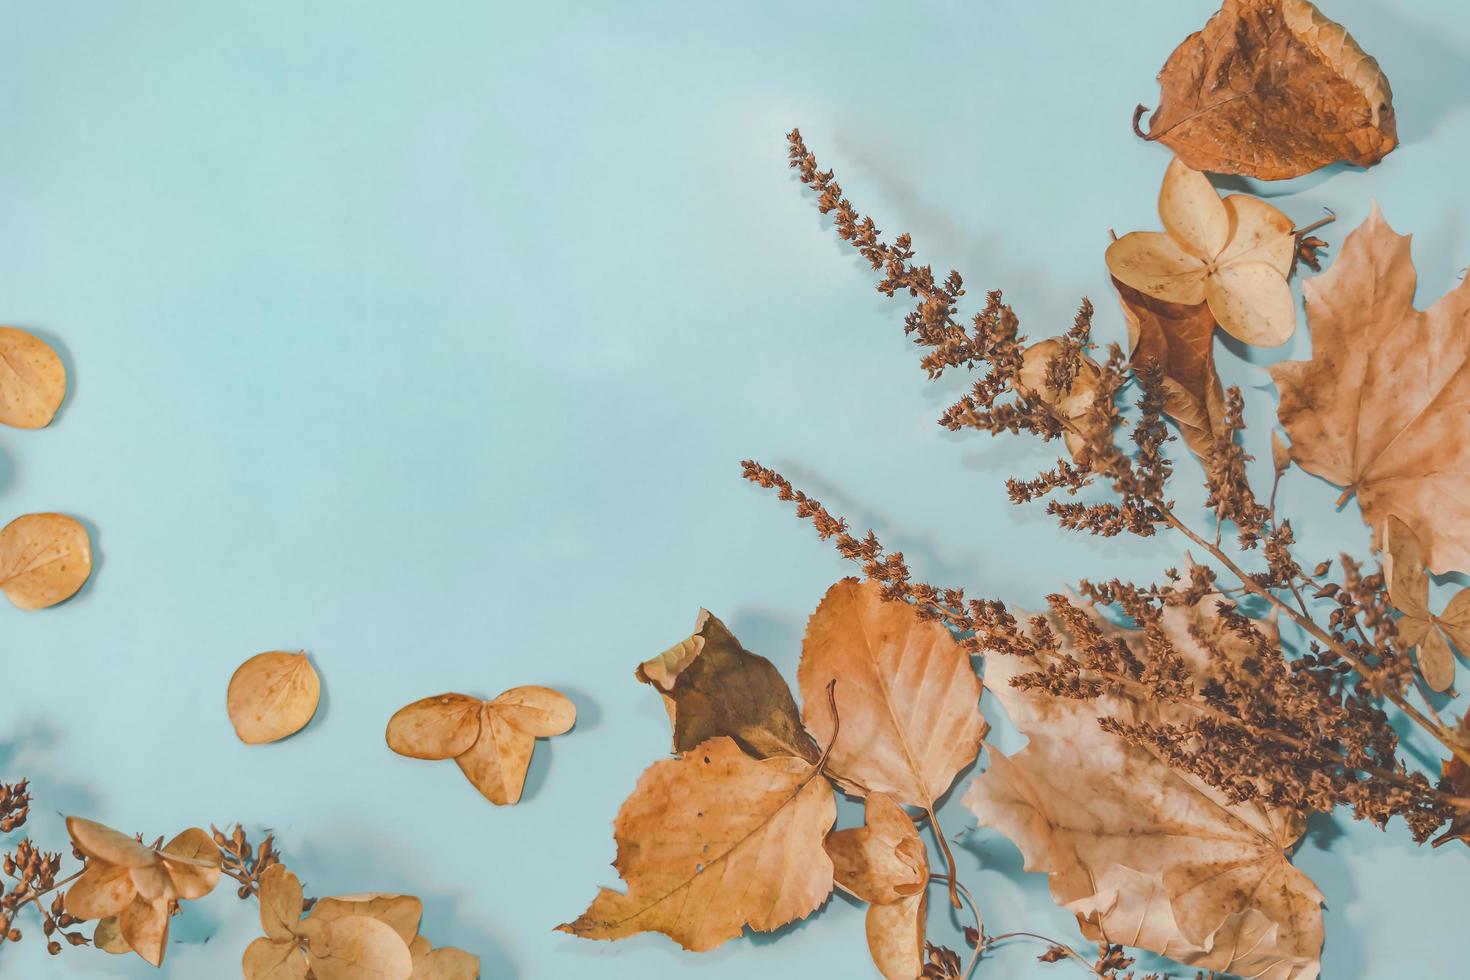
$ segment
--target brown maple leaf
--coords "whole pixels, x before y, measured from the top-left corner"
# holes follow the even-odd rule
[[[1470,284],[1463,283],[1422,313],[1413,307],[1416,277],[1410,254],[1410,238],[1393,232],[1376,206],[1368,218],[1348,236],[1336,261],[1326,273],[1304,280],[1304,290],[1314,357],[1275,365],[1270,370],[1281,393],[1278,416],[1292,440],[1291,457],[1304,469],[1346,489],[1342,501],[1356,493],[1364,520],[1375,528],[1374,540],[1381,542],[1389,515],[1401,517],[1423,547],[1425,566],[1436,573],[1470,569],[1470,495],[1464,491],[1470,472],[1470,331],[1464,326],[1470,313]]]
[[[1145,138],[1160,140],[1194,169],[1276,180],[1298,176],[1339,161],[1371,167],[1398,144],[1389,83],[1375,60],[1363,52],[1344,28],[1328,19],[1308,0],[1226,0],[1220,11],[1173,52],[1159,74],[1161,97]]]
[[[758,758],[792,754],[815,764],[821,753],[802,726],[797,706],[783,677],[768,659],[747,651],[719,619],[705,609],[700,611],[694,634],[636,668],[636,677],[662,693],[673,730],[673,750],[685,752],[712,736],[724,735],[735,739],[743,749]]]
[[[833,865],[822,844],[835,819],[835,796],[820,767],[792,756],[758,760],[748,755],[729,737],[714,737],[676,759],[657,762],[647,770],[615,819],[616,868],[629,887],[626,894],[603,888],[581,916],[557,929],[591,939],[619,939],[649,931],[661,932],[691,951],[709,950],[740,934],[745,926],[765,932],[812,913],[825,901],[833,886]]]
[[[1150,751],[1110,735],[1098,725],[1103,717],[1158,724],[1178,721],[1179,706],[1109,695],[1087,702],[1014,687],[1010,682],[1040,666],[1026,657],[993,655],[985,662],[988,687],[1029,742],[1023,750],[1009,757],[992,750],[991,768],[974,782],[965,800],[983,825],[1000,830],[1022,850],[1026,870],[1048,872],[1053,900],[1075,914],[1087,938],[1148,949],[1196,967],[1276,980],[1305,980],[1316,976],[1323,935],[1320,892],[1309,878],[1290,864],[1289,854],[1305,827],[1298,812],[1228,802],[1224,795],[1190,774],[1171,767]],[[1167,608],[1161,625],[1189,668],[1201,676],[1211,656],[1193,636],[1198,632],[1230,657],[1247,655],[1251,646],[1221,627],[1214,595],[1193,606]],[[1122,632],[1098,619],[1100,629]],[[1076,655],[1067,641],[1062,654]]]

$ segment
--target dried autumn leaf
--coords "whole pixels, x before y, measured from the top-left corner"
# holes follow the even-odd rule
[[[413,758],[436,760],[454,758],[466,777],[488,799],[498,806],[518,803],[537,739],[566,733],[575,723],[575,704],[554,689],[533,685],[510,689],[489,702],[461,694],[447,693],[419,700],[397,711],[389,721],[384,737],[394,752]]]
[[[941,623],[921,619],[916,608],[908,603],[885,601],[877,585],[846,578],[831,587],[808,623],[798,675],[807,728],[821,745],[832,739],[833,718],[826,708],[825,690],[835,680],[836,713],[841,723],[841,737],[829,747],[828,771],[838,784],[860,796],[882,791],[901,803],[930,809],[949,788],[959,771],[974,761],[988,726],[978,710],[982,686],[966,652]]]
[[[94,931],[93,940],[93,945],[97,948],[114,955],[125,954],[132,951],[130,947],[122,936],[118,918],[114,916],[110,916],[99,921]]]
[[[453,947],[443,947],[435,949],[422,936],[417,936],[409,946],[413,965],[411,980],[478,980],[481,972],[478,957]]]
[[[306,954],[314,980],[410,980],[414,969],[407,944],[392,927],[371,917],[351,915],[333,919],[319,919],[314,915],[302,921],[299,933],[306,941]]]
[[[987,685],[1029,742],[1012,757],[992,750],[991,768],[974,782],[964,801],[983,825],[1000,830],[1023,851],[1026,870],[1047,872],[1054,901],[1075,914],[1086,937],[1152,950],[1194,967],[1271,980],[1307,980],[1317,975],[1323,935],[1320,892],[1308,877],[1290,864],[1289,853],[1306,828],[1298,812],[1231,803],[1216,789],[1099,727],[1100,717],[1168,724],[1187,708],[1111,695],[1088,701],[1059,698],[1038,690],[1019,690],[1010,682],[1040,666],[1027,658],[1007,655],[986,659]],[[1187,665],[1201,677],[1211,655],[1194,637],[1197,632],[1228,656],[1246,657],[1254,647],[1222,625],[1212,595],[1192,607],[1169,607],[1162,628]],[[1062,654],[1077,655],[1068,639]],[[1106,632],[1125,632],[1098,622]]]
[[[320,701],[320,680],[306,654],[275,651],[255,655],[240,665],[231,677],[227,692],[227,708],[230,719],[240,740],[248,744],[259,744],[277,741],[300,731],[313,717]]]
[[[67,381],[65,368],[60,358],[51,347],[30,333],[14,328],[0,326],[0,424],[27,429],[43,428],[51,422],[66,393]]]
[[[1131,365],[1139,370],[1154,362],[1159,366],[1165,399],[1164,412],[1174,419],[1188,448],[1199,458],[1206,458],[1216,438],[1222,434],[1225,413],[1224,392],[1213,361],[1213,337],[1216,321],[1206,302],[1190,305],[1168,302],[1141,292],[1113,278],[1128,329]]]
[[[557,929],[588,939],[618,939],[649,931],[666,934],[688,950],[707,951],[740,934],[745,926],[765,932],[812,913],[832,890],[833,866],[822,844],[835,819],[835,799],[821,769],[794,756],[753,759],[728,737],[714,737],[676,759],[657,762],[646,771],[614,822],[618,851],[614,865],[629,888],[625,894],[603,888],[580,918]]]
[[[922,972],[924,963],[927,893],[929,867],[927,851],[907,813],[885,793],[870,793],[865,802],[865,826],[829,833],[825,846],[835,868],[835,884],[867,903],[866,932],[870,952],[876,966],[887,980],[912,980]]]
[[[1275,365],[1270,370],[1281,393],[1278,415],[1292,442],[1292,457],[1298,465],[1357,496],[1364,521],[1374,527],[1374,540],[1381,540],[1390,513],[1404,520],[1423,547],[1425,566],[1433,572],[1470,571],[1470,497],[1463,490],[1470,473],[1470,432],[1464,407],[1470,400],[1470,332],[1463,327],[1470,312],[1470,282],[1463,283],[1423,313],[1413,308],[1416,280],[1408,239],[1393,232],[1376,206],[1368,218],[1347,237],[1340,255],[1328,271],[1303,283],[1314,357]]]
[[[0,530],[0,589],[16,607],[26,610],[36,610],[53,606],[75,595],[86,581],[93,569],[90,539],[85,527],[69,516],[52,513],[39,513],[19,517]]]
[[[1095,434],[1098,426],[1108,424],[1104,418],[1094,419],[1091,413],[1095,401],[1101,375],[1099,365],[1084,353],[1080,355],[1077,373],[1066,392],[1052,388],[1047,376],[1049,365],[1063,350],[1061,342],[1053,337],[1031,344],[1023,353],[1023,362],[1018,377],[1021,391],[1045,403],[1061,421],[1078,425],[1085,432]],[[1083,434],[1070,429],[1062,436],[1070,454],[1077,456],[1086,444]]]
[[[1296,248],[1292,221],[1266,202],[1242,194],[1220,198],[1205,176],[1176,159],[1167,167],[1157,206],[1165,232],[1131,232],[1111,243],[1104,258],[1114,278],[1150,297],[1189,307],[1205,303],[1220,326],[1238,340],[1255,346],[1274,347],[1287,342],[1295,328],[1295,305],[1287,282]]]
[[[1172,53],[1159,75],[1161,102],[1151,119],[1147,138],[1160,140],[1194,169],[1274,180],[1298,176],[1339,161],[1365,167],[1373,165],[1398,145],[1390,84],[1374,59],[1363,52],[1344,28],[1328,19],[1308,0],[1226,0],[1219,12]]]
[[[1418,667],[1426,683],[1435,691],[1447,691],[1454,685],[1456,667],[1454,657],[1447,640],[1463,651],[1470,650],[1470,589],[1463,589],[1452,598],[1441,615],[1434,615],[1429,608],[1429,583],[1419,543],[1409,526],[1395,516],[1389,516],[1385,548],[1385,565],[1390,601],[1403,615],[1397,622],[1399,638],[1409,645],[1418,647]]]
[[[312,907],[311,918],[326,921],[332,921],[350,916],[365,916],[389,925],[407,946],[417,936],[423,909],[421,899],[410,895],[384,894],[368,894],[331,897],[321,899]]]
[[[733,738],[742,748],[759,759],[792,754],[815,764],[821,753],[802,726],[797,706],[783,677],[770,661],[745,649],[719,619],[706,610],[700,610],[693,635],[637,667],[636,678],[660,691],[671,719],[674,752],[685,752],[711,737],[722,735]]]

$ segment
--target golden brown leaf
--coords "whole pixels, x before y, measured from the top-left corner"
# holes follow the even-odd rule
[[[1453,570],[1470,571],[1470,497],[1463,490],[1470,473],[1470,431],[1464,406],[1470,401],[1470,331],[1463,326],[1470,315],[1470,282],[1461,284],[1423,313],[1413,307],[1416,280],[1408,239],[1393,232],[1375,205],[1371,215],[1349,235],[1330,270],[1303,283],[1314,357],[1272,366],[1271,373],[1281,393],[1278,415],[1292,442],[1292,459],[1306,470],[1356,494],[1364,520],[1374,527],[1374,540],[1381,541],[1388,516],[1395,515],[1407,524],[1423,548],[1425,566],[1437,574]]]
[[[466,778],[495,805],[510,805],[519,802],[537,737],[548,737],[567,732],[575,723],[575,705],[569,698],[550,688],[532,685],[509,689],[490,702],[451,692],[423,699],[398,710],[389,721],[385,736],[391,750],[410,757],[435,760],[454,757]]]
[[[1114,278],[1150,297],[1183,306],[1206,305],[1223,330],[1245,343],[1267,347],[1279,346],[1289,339],[1295,328],[1295,304],[1287,282],[1296,249],[1292,221],[1265,201],[1243,195],[1231,195],[1221,200],[1206,177],[1176,159],[1167,167],[1157,206],[1165,232],[1130,232],[1112,243],[1105,254],[1106,263]]]
[[[1168,302],[1143,293],[1113,278],[1127,325],[1132,365],[1136,370],[1156,362],[1161,371],[1165,399],[1164,412],[1174,419],[1188,448],[1198,457],[1206,459],[1215,438],[1221,434],[1224,415],[1224,392],[1213,361],[1213,336],[1216,323],[1207,303],[1188,305]]]
[[[0,589],[15,606],[29,611],[53,606],[75,595],[86,581],[93,569],[90,539],[85,527],[71,517],[53,513],[39,513],[19,517],[0,530]]]
[[[840,721],[840,737],[829,747],[828,772],[840,785],[860,796],[882,791],[901,803],[929,808],[947,791],[960,770],[974,761],[987,728],[978,706],[982,688],[968,655],[941,623],[923,620],[911,604],[885,601],[876,585],[847,578],[831,587],[808,623],[798,675],[807,728],[821,745],[832,739],[833,719],[826,706],[826,687],[835,680],[836,713]]]
[[[310,968],[305,952],[292,941],[288,942],[273,941],[266,937],[259,937],[248,945],[242,957],[242,972],[244,980],[305,980],[309,976]]]
[[[415,938],[409,946],[413,964],[412,980],[476,980],[481,975],[478,957],[453,947],[432,948],[427,940],[420,936]]]
[[[363,916],[377,920],[389,926],[407,946],[417,936],[423,909],[421,900],[414,896],[406,895],[371,893],[359,895],[340,896],[320,899],[312,908],[311,918],[323,921],[333,921],[350,916]]]
[[[117,955],[125,954],[132,951],[130,947],[122,936],[117,916],[110,916],[99,921],[94,931],[93,940],[93,946],[110,954]]]
[[[557,929],[587,938],[618,939],[648,931],[662,932],[689,950],[705,951],[741,934],[744,926],[767,932],[817,910],[832,889],[833,866],[822,845],[836,815],[832,789],[818,768],[794,756],[755,760],[728,737],[714,737],[676,759],[657,762],[646,771],[614,822],[618,851],[615,866],[629,888],[625,894],[603,888],[580,918]]]
[[[283,865],[277,864],[268,868],[260,877],[260,886],[258,895],[262,928],[266,938],[282,942],[289,942],[296,934],[304,905],[303,891],[299,879]]]
[[[664,698],[672,726],[674,752],[685,752],[712,736],[729,736],[757,759],[792,754],[815,764],[821,753],[802,726],[797,706],[784,679],[768,659],[747,651],[719,619],[706,610],[699,611],[694,634],[636,668],[637,679],[656,688]]]
[[[170,921],[169,900],[165,898],[146,899],[140,894],[121,910],[119,917],[119,927],[122,938],[142,959],[156,967],[161,965],[166,947]]]
[[[1320,892],[1309,878],[1290,864],[1288,855],[1306,826],[1300,813],[1229,802],[1205,783],[1098,727],[1099,717],[1165,723],[1184,720],[1180,706],[1108,696],[1085,702],[1013,687],[1010,681],[1038,665],[1018,656],[993,656],[986,661],[987,684],[1029,743],[1012,757],[993,751],[990,769],[975,781],[964,800],[982,824],[1000,830],[1022,850],[1026,870],[1048,872],[1053,900],[1075,914],[1086,937],[1152,950],[1192,966],[1272,980],[1307,980],[1316,976],[1323,935]],[[1192,607],[1169,607],[1162,626],[1188,666],[1199,673],[1210,657],[1192,634],[1198,631],[1229,656],[1246,656],[1251,646],[1222,627],[1211,596]],[[1068,641],[1062,652],[1075,655]]]
[[[51,347],[31,334],[15,328],[0,327],[0,424],[27,429],[43,428],[51,422],[66,393],[67,381],[64,365]]]
[[[277,741],[300,731],[313,717],[320,701],[320,680],[306,654],[275,651],[254,655],[238,667],[228,684],[227,697],[228,714],[240,740],[248,744],[259,744]]]
[[[1408,525],[1395,516],[1389,516],[1386,529],[1385,565],[1390,601],[1403,615],[1397,622],[1399,638],[1407,645],[1417,646],[1418,668],[1426,683],[1435,691],[1447,691],[1453,686],[1456,670],[1455,659],[1447,640],[1451,640],[1463,651],[1470,648],[1470,589],[1463,589],[1453,597],[1442,615],[1437,616],[1429,610],[1429,582],[1419,542]]]
[[[877,967],[887,980],[912,980],[922,972],[924,962],[927,891],[929,868],[926,850],[911,819],[892,798],[882,793],[870,793],[865,802],[865,826],[830,833],[825,846],[835,868],[835,884],[868,903],[866,931],[870,952]]]
[[[306,954],[315,980],[410,980],[414,967],[407,943],[387,924],[366,916],[350,915],[334,919],[319,919],[314,914],[301,922],[300,935],[306,939]]]
[[[1398,144],[1390,85],[1375,60],[1363,52],[1344,28],[1328,19],[1308,0],[1226,0],[1220,11],[1173,52],[1159,74],[1162,101],[1150,120],[1148,138],[1160,140],[1194,169],[1275,180],[1295,177],[1339,161],[1365,167],[1375,164]]]

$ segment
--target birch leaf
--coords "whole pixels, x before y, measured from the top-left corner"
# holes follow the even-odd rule
[[[872,960],[887,980],[912,980],[920,975],[924,966],[926,911],[929,868],[927,851],[907,813],[884,793],[870,793],[865,802],[865,826],[833,832],[827,838],[825,847],[834,864],[836,885],[869,904],[866,917],[866,934]]]
[[[747,651],[719,619],[706,610],[700,610],[693,635],[637,667],[636,678],[660,691],[671,719],[674,751],[685,752],[712,736],[729,736],[757,759],[793,754],[815,764],[821,753],[803,728],[796,703],[779,671],[768,659]]]
[[[1410,239],[1393,232],[1376,206],[1368,218],[1349,235],[1330,270],[1303,282],[1313,353],[1311,360],[1279,363],[1269,369],[1281,393],[1278,416],[1291,439],[1293,460],[1301,467],[1356,495],[1364,521],[1374,527],[1374,540],[1381,540],[1390,514],[1401,518],[1422,545],[1424,565],[1436,574],[1470,570],[1470,495],[1464,491],[1470,472],[1470,334],[1470,281],[1462,283],[1423,313],[1413,306],[1417,278],[1410,254]]]
[[[64,398],[67,387],[66,371],[61,359],[51,347],[30,333],[14,328],[0,326],[0,424],[27,429],[43,428],[50,423]]]
[[[603,888],[580,918],[557,928],[588,939],[619,939],[649,931],[666,934],[688,950],[705,951],[741,934],[745,925],[763,933],[808,915],[822,904],[833,886],[833,866],[822,844],[836,817],[832,789],[818,768],[794,756],[752,759],[729,737],[714,737],[676,759],[657,762],[646,771],[614,821],[618,852],[614,865],[627,885],[626,894]]]
[[[1307,980],[1317,975],[1323,935],[1320,892],[1309,878],[1290,864],[1289,854],[1306,827],[1300,813],[1232,803],[1210,786],[1100,728],[1101,717],[1168,723],[1176,706],[1134,702],[1114,695],[1085,702],[1012,687],[1012,680],[1039,667],[1026,657],[994,656],[985,662],[989,688],[1029,743],[1012,757],[992,750],[990,768],[974,782],[964,801],[982,825],[1000,830],[1022,850],[1026,870],[1048,873],[1053,900],[1075,914],[1086,937],[1152,950],[1194,967],[1271,980]],[[1210,656],[1191,634],[1200,630],[1229,655],[1232,639],[1211,609],[1211,596],[1192,608],[1171,607],[1165,614],[1165,630],[1187,664],[1199,671]],[[1059,628],[1064,654],[1075,652]]]
[[[1161,100],[1149,123],[1148,138],[1160,140],[1193,169],[1276,180],[1298,176],[1339,161],[1365,167],[1375,164],[1398,144],[1390,85],[1374,58],[1365,54],[1343,27],[1328,19],[1308,0],[1225,0],[1221,10],[1173,52],[1159,74]]]
[[[71,517],[54,513],[39,513],[19,517],[0,530],[0,589],[16,607],[26,610],[36,610],[53,606],[75,595],[90,576],[92,565],[90,538],[84,526]]]
[[[912,604],[885,601],[876,585],[847,578],[831,587],[808,623],[798,675],[806,726],[820,745],[830,741],[834,723],[826,705],[826,690],[832,681],[841,734],[830,748],[828,771],[842,787],[860,796],[882,791],[901,803],[930,809],[949,788],[960,770],[974,761],[987,728],[979,709],[981,684],[965,651],[939,622],[922,620]]]
[[[304,653],[289,653],[276,651],[258,654],[245,661],[233,674],[227,689],[227,710],[238,737],[247,744],[259,744],[277,741],[298,732],[312,719],[320,701],[320,679]]]

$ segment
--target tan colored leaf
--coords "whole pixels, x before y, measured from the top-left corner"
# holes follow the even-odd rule
[[[93,937],[93,946],[110,954],[117,955],[125,954],[133,951],[122,936],[117,916],[113,915],[98,921]]]
[[[79,919],[86,920],[114,917],[132,900],[136,890],[131,877],[131,869],[97,860],[90,860],[81,875],[65,893],[65,907],[70,914]]]
[[[378,920],[364,916],[350,915],[334,919],[319,919],[314,915],[302,921],[301,933],[307,940],[307,958],[315,980],[410,980],[413,967],[408,945],[393,928]]]
[[[1292,442],[1293,459],[1306,470],[1356,494],[1365,521],[1373,526],[1379,541],[1390,513],[1401,518],[1419,539],[1426,567],[1438,574],[1453,570],[1470,571],[1470,497],[1463,490],[1470,473],[1470,434],[1465,407],[1470,400],[1470,282],[1463,283],[1423,313],[1413,307],[1416,279],[1407,236],[1396,235],[1376,208],[1348,237],[1329,271],[1304,282],[1313,353],[1312,360],[1278,363],[1270,371],[1281,393],[1278,415]]]
[[[806,725],[820,745],[832,737],[833,722],[826,704],[826,689],[832,680],[841,734],[829,750],[828,773],[857,796],[882,791],[901,803],[929,808],[948,790],[959,771],[974,761],[988,726],[979,712],[981,684],[964,649],[939,622],[922,620],[912,604],[884,601],[877,586],[847,578],[831,587],[808,623],[798,675]]]
[[[472,747],[480,734],[481,699],[455,693],[446,693],[417,701],[397,711],[389,721],[385,737],[391,749],[398,754],[425,760],[441,760],[455,757]]]
[[[1455,660],[1443,632],[1436,626],[1428,631],[1423,642],[1417,649],[1417,666],[1427,685],[1435,691],[1444,692],[1452,688],[1455,678]]]
[[[1417,667],[1426,684],[1433,690],[1442,692],[1450,690],[1455,680],[1456,664],[1448,640],[1453,639],[1459,646],[1461,639],[1470,640],[1465,628],[1470,625],[1470,605],[1464,589],[1452,600],[1443,617],[1434,615],[1429,608],[1429,578],[1424,565],[1422,548],[1411,528],[1396,516],[1390,516],[1387,521],[1384,551],[1384,565],[1390,601],[1402,614],[1396,623],[1399,638],[1405,645],[1417,646]]]
[[[16,607],[26,610],[36,610],[56,605],[75,595],[90,576],[92,565],[90,538],[84,526],[71,517],[53,513],[39,513],[18,517],[0,530],[0,589]]]
[[[1029,743],[1012,757],[992,750],[990,768],[974,782],[965,800],[983,826],[997,828],[1021,848],[1027,870],[1048,872],[1053,900],[1077,915],[1084,936],[1159,952],[1194,967],[1271,980],[1307,980],[1316,976],[1323,935],[1320,892],[1309,878],[1290,864],[1289,855],[1306,826],[1300,813],[1229,802],[1221,792],[1099,727],[1100,717],[1155,723],[1183,722],[1186,707],[1109,696],[1085,702],[1012,687],[1011,680],[1039,666],[1026,658],[1006,655],[986,659],[987,685]],[[1218,597],[1207,597],[1194,607],[1167,608],[1162,626],[1197,678],[1211,656],[1191,634],[1198,632],[1229,657],[1248,656],[1251,643],[1228,632],[1214,608]],[[1100,627],[1127,638],[1128,632],[1099,623]],[[1260,628],[1270,636],[1275,627],[1265,622]],[[1065,638],[1062,653],[1076,654]]]
[[[1449,602],[1443,612],[1436,617],[1437,624],[1462,653],[1470,654],[1470,588],[1460,590]]]
[[[169,900],[165,898],[147,899],[138,894],[119,914],[119,927],[122,938],[141,958],[155,967],[160,966],[166,949],[169,926]]]
[[[413,962],[412,980],[478,980],[481,972],[478,957],[453,947],[432,948],[420,935],[410,946]]]
[[[102,824],[88,819],[73,816],[66,819],[68,833],[75,844],[87,857],[128,868],[145,867],[159,862],[158,853],[130,837]]]
[[[260,877],[259,901],[262,930],[267,938],[283,942],[290,942],[294,937],[303,912],[304,901],[302,887],[298,878],[283,865],[277,864],[268,868]]]
[[[66,393],[67,381],[64,365],[53,349],[35,336],[16,328],[0,327],[0,424],[27,429],[43,428],[51,422]]]
[[[1287,281],[1296,254],[1292,221],[1267,203],[1241,194],[1220,198],[1205,176],[1175,158],[1166,170],[1159,198],[1159,210],[1165,232],[1130,232],[1112,243],[1104,255],[1112,277],[1147,296],[1186,308],[1205,303],[1216,322],[1228,333],[1245,343],[1266,347],[1280,346],[1290,338],[1296,325],[1295,305]]]
[[[552,737],[569,731],[575,725],[576,711],[574,703],[563,694],[547,687],[531,685],[514,688],[504,692],[491,701],[490,705],[503,720],[523,733],[536,737]]]
[[[242,971],[244,980],[306,980],[309,974],[309,964],[305,953],[292,942],[278,942],[266,937],[259,937],[248,945],[242,957]]]
[[[887,980],[912,980],[921,973],[924,965],[926,911],[929,868],[926,850],[910,817],[885,793],[870,793],[865,802],[865,826],[829,833],[825,846],[834,866],[836,884],[869,904],[865,926],[870,952],[877,967]]]
[[[350,916],[363,916],[377,920],[392,928],[406,946],[417,936],[423,910],[421,900],[415,896],[373,893],[325,898],[320,900],[312,907],[311,918],[326,921],[333,921]]]
[[[636,668],[636,678],[660,691],[670,716],[675,752],[686,752],[712,736],[728,736],[756,758],[790,755],[801,757],[814,764],[821,754],[802,726],[797,706],[783,677],[768,659],[746,650],[718,618],[702,609],[696,621],[694,634]]]
[[[306,654],[275,651],[255,655],[239,666],[230,680],[227,693],[227,710],[238,737],[247,744],[259,744],[277,741],[300,731],[313,717],[320,699],[320,680]]]
[[[161,853],[162,865],[168,872],[171,882],[171,898],[190,900],[202,897],[212,891],[221,878],[221,855],[209,834],[200,828],[191,828],[182,832],[165,845]]]
[[[618,939],[649,931],[663,932],[688,950],[709,950],[740,934],[744,926],[767,932],[817,910],[832,889],[833,867],[822,843],[836,816],[832,789],[819,770],[800,758],[788,756],[756,761],[728,737],[715,737],[676,759],[655,763],[644,774],[616,818],[617,869],[629,888],[625,894],[603,888],[580,918],[557,929],[592,939]]]
[[[389,721],[386,736],[390,749],[411,757],[436,760],[453,757],[466,777],[486,798],[497,805],[511,805],[519,802],[537,737],[547,737],[568,731],[575,722],[575,704],[554,689],[537,686],[524,686],[508,690],[490,702],[451,692],[420,700],[399,710]]]
[[[1177,423],[1182,438],[1196,457],[1206,458],[1216,437],[1223,433],[1224,392],[1213,361],[1213,336],[1216,323],[1207,303],[1188,305],[1172,303],[1147,295],[1113,278],[1128,329],[1132,364],[1136,370],[1156,362],[1161,370],[1165,398],[1164,411]]]
[[[1225,0],[1221,10],[1173,52],[1159,74],[1162,101],[1150,120],[1148,138],[1161,140],[1192,168],[1274,180],[1298,176],[1339,161],[1363,167],[1374,165],[1398,145],[1390,85],[1375,60],[1363,52],[1344,28],[1328,19],[1308,0]]]

